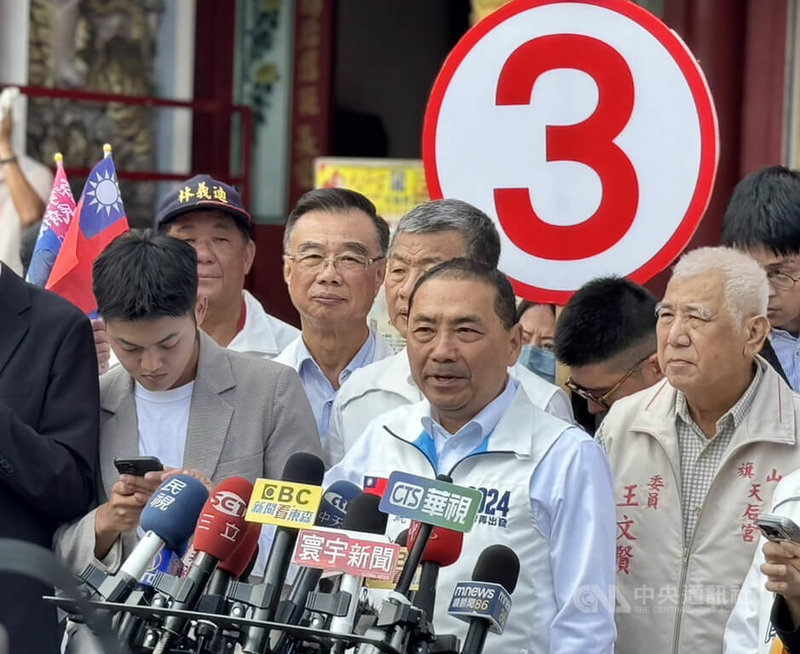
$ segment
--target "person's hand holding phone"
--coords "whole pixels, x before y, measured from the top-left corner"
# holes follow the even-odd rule
[[[787,541],[780,542],[768,542],[764,545],[763,550],[766,561],[761,567],[761,572],[768,578],[765,586],[767,590],[780,594],[785,600],[795,627],[800,626],[800,545]]]
[[[95,520],[95,558],[100,559],[105,557],[120,534],[136,528],[142,511],[152,491],[148,494],[145,488],[140,488],[138,483],[130,483],[128,479],[144,479],[123,475],[112,487],[109,500],[97,508]]]
[[[109,500],[97,508],[95,520],[95,557],[100,560],[107,555],[114,543],[121,534],[137,527],[143,509],[151,496],[160,485],[164,471],[159,470],[147,472],[141,475],[122,473],[119,479],[112,487]],[[132,464],[141,465],[142,456],[129,459],[119,459],[114,462],[118,469],[130,469]],[[161,467],[160,461],[147,459],[145,467],[151,467],[156,464]]]

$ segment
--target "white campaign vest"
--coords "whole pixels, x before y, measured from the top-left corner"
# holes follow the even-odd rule
[[[439,571],[434,620],[436,634],[456,634],[463,641],[469,625],[448,615],[447,610],[456,582],[471,580],[474,566],[481,552],[488,546],[500,543],[513,548],[520,560],[520,575],[512,600],[512,607],[504,633],[500,636],[489,634],[483,651],[487,654],[545,654],[549,652],[549,628],[557,612],[554,595],[548,543],[534,525],[530,496],[531,479],[541,461],[569,424],[534,407],[524,392],[518,391],[511,405],[487,440],[485,450],[471,454],[460,460],[449,473],[455,484],[483,489],[486,498],[472,530],[464,536],[462,552],[457,562]],[[419,403],[392,411],[370,425],[370,430],[383,432],[388,429],[394,434],[369,434],[381,447],[381,456],[372,456],[363,473],[364,478],[388,478],[395,469],[435,479],[436,471],[423,450],[413,443],[422,431],[421,420],[426,404]],[[399,532],[403,527],[399,519],[390,519],[389,531]]]
[[[332,410],[330,428],[326,441],[330,464],[336,464],[363,433],[369,422],[378,415],[396,408],[421,401],[424,397],[412,379],[407,352],[405,348],[396,354],[356,370],[341,386]],[[533,404],[537,407],[569,422],[573,421],[570,404],[563,391],[558,387],[539,377],[519,363],[509,369],[509,374],[519,382]]]

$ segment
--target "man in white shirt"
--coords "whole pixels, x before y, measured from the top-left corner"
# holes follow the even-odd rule
[[[391,322],[402,336],[406,337],[409,297],[417,281],[427,270],[444,261],[459,257],[465,257],[496,268],[500,253],[500,239],[493,222],[483,211],[465,202],[452,198],[424,203],[411,210],[400,220],[393,234],[388,254],[385,293]],[[330,464],[336,464],[363,432],[367,424],[376,416],[393,408],[420,401],[423,396],[411,377],[407,351],[403,349],[392,357],[388,357],[356,371],[343,385],[334,402],[328,435],[325,443]],[[512,376],[519,380],[535,406],[571,422],[572,414],[569,402],[563,391],[535,375],[522,365],[515,365],[510,369]]]
[[[385,256],[389,238],[389,226],[377,213],[372,201],[355,191],[339,188],[325,188],[311,191],[303,195],[287,219],[284,236],[284,275],[292,302],[301,316],[302,333],[275,360],[293,368],[298,372],[314,412],[321,439],[326,439],[333,402],[342,383],[357,369],[393,354],[390,345],[367,324],[367,316],[384,278]]]
[[[522,330],[516,321],[515,300],[511,284],[500,272],[468,259],[453,259],[431,269],[419,279],[408,301],[407,330],[408,355],[412,376],[424,399],[377,416],[341,461],[328,472],[327,483],[342,479],[361,484],[369,478],[387,478],[395,469],[428,477],[447,473],[457,485],[479,488],[487,497],[465,539],[459,560],[439,572],[433,622],[437,633],[454,633],[463,639],[467,626],[446,614],[454,583],[468,579],[483,548],[501,542],[511,547],[520,558],[520,576],[512,598],[513,605],[502,636],[489,635],[483,651],[489,654],[574,654],[578,652],[613,653],[615,634],[613,608],[615,511],[611,470],[601,448],[583,431],[533,405],[521,384],[507,373],[521,350]]]
[[[53,175],[47,167],[25,156],[15,154],[11,143],[12,127],[12,118],[10,110],[0,122],[0,260],[11,268],[17,275],[22,276],[23,267],[20,257],[20,248],[23,231],[33,225],[42,217],[53,180]]]
[[[188,242],[196,249],[198,257],[199,294],[208,298],[208,308],[201,328],[220,345],[235,351],[249,353],[271,359],[278,355],[299,333],[296,328],[266,313],[256,298],[244,289],[245,278],[255,258],[255,244],[250,237],[252,222],[250,215],[243,207],[238,190],[207,175],[196,175],[163,198],[156,216],[156,225],[159,231]]]

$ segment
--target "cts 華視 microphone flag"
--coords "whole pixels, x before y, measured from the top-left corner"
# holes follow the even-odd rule
[[[96,302],[92,290],[92,266],[95,259],[114,238],[128,230],[128,224],[110,151],[110,147],[106,146],[106,155],[92,170],[87,180],[48,280],[46,288],[69,300],[88,315],[96,311]]]

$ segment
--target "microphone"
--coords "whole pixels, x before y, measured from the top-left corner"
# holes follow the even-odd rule
[[[308,486],[315,487],[321,492],[320,486],[324,477],[324,463],[318,456],[303,452],[298,452],[290,456],[285,465],[281,480],[276,482],[259,480],[260,493],[266,502],[291,503],[309,503],[315,489]],[[267,594],[253,612],[252,620],[271,621],[275,615],[282,587],[290,564],[292,552],[297,538],[298,528],[278,526],[266,564],[262,590]],[[249,626],[244,629],[244,644],[242,650],[245,654],[261,654],[265,649],[268,631],[261,627]],[[254,493],[251,502],[249,516],[255,513],[261,502]],[[314,509],[318,508],[320,496],[317,496],[317,505]],[[268,523],[269,519],[263,521]]]
[[[332,484],[324,491],[315,522],[315,526],[331,528],[341,528],[348,512],[350,502],[363,492],[357,485],[345,480],[340,480]]]
[[[336,481],[324,491],[314,526],[334,529],[341,528],[353,500],[363,492],[358,486],[345,480]],[[280,603],[275,620],[288,625],[297,625],[302,622],[308,598],[318,585],[324,570],[320,568],[302,566],[293,583],[288,600]],[[273,649],[275,653],[286,654],[292,651],[295,644],[287,632],[282,632]]]
[[[153,494],[140,515],[140,526],[145,532],[116,574],[107,575],[93,565],[88,566],[80,576],[102,599],[111,602],[122,602],[129,596],[148,569],[151,561],[164,547],[177,551],[191,535],[196,521],[208,496],[207,489],[200,481],[187,475],[175,475],[164,481]]]
[[[482,551],[475,565],[472,576],[473,582],[461,582],[456,585],[448,612],[452,616],[470,622],[461,654],[480,654],[483,650],[488,630],[501,635],[511,607],[510,596],[515,589],[519,573],[519,560],[514,551],[503,545],[491,545]]]
[[[246,523],[245,533],[233,550],[225,559],[221,560],[212,574],[206,587],[205,595],[224,595],[231,580],[238,579],[245,573],[257,554],[259,539],[261,531],[261,525],[256,523]]]
[[[389,514],[380,511],[379,506],[381,498],[377,495],[362,493],[351,501],[343,525],[343,529],[357,532],[375,534],[385,534]],[[351,634],[356,620],[360,593],[363,582],[363,577],[343,573],[339,587],[340,592],[348,593],[350,597],[347,613],[343,617],[334,616],[331,620],[330,629],[331,633],[346,634]],[[334,652],[341,652],[344,648],[343,641],[338,641],[334,647]]]
[[[335,482],[324,491],[322,499],[315,522],[315,526],[331,528],[341,528],[353,502],[362,492],[356,484],[343,480]],[[291,625],[298,625],[305,610],[305,606],[308,595],[315,589],[323,573],[323,569],[303,566],[294,581],[288,601],[279,609],[276,621]]]
[[[408,549],[409,529],[404,529],[395,537],[394,542],[404,548]]]
[[[161,583],[167,580],[166,585],[171,586],[167,594],[174,599],[169,608],[182,610],[193,609],[218,561],[228,557],[244,537],[247,527],[244,516],[253,485],[247,480],[240,477],[232,477],[221,482],[211,494],[201,512],[195,532],[194,547],[196,554],[184,578],[162,577],[156,584],[156,589],[162,592],[166,590]],[[162,634],[154,650],[155,654],[163,654],[173,639],[181,634],[186,618],[170,615],[164,618]]]
[[[228,557],[220,561],[210,578],[206,587],[204,595],[197,601],[196,610],[203,613],[224,614],[225,605],[228,589],[232,581],[243,576],[254,563],[258,552],[259,539],[261,532],[261,525],[254,523],[247,523],[245,533]],[[195,625],[195,638],[198,644],[197,653],[203,652],[207,643],[212,643],[218,632],[218,626],[212,620],[198,619]],[[229,651],[223,648],[229,646],[220,644],[219,651]],[[226,638],[224,629],[222,638]],[[229,647],[233,649],[232,642]]]
[[[125,600],[125,604],[132,607],[150,604],[155,591],[153,585],[162,573],[179,577],[184,568],[182,558],[188,548],[188,540],[179,550],[175,551],[165,547],[155,556],[147,570],[142,576],[137,587]],[[143,617],[122,611],[116,628],[116,632],[121,642],[132,643],[136,639],[143,621]]]
[[[435,526],[466,532],[471,529],[482,498],[481,491],[453,484],[449,475],[439,474],[435,480],[394,470],[390,476],[380,504],[381,511],[420,522],[417,534],[394,589],[383,602],[376,626],[372,633],[397,651],[405,651],[423,641],[432,642],[434,637],[430,623],[421,609],[411,603],[409,597],[411,584],[428,542]],[[375,653],[380,649],[371,645],[361,645],[359,653]],[[436,646],[444,647],[442,638]]]
[[[413,605],[423,610],[429,621],[433,623],[433,617],[439,569],[453,564],[460,556],[463,543],[463,533],[441,527],[434,527],[422,555],[422,563],[418,589],[414,597]],[[409,547],[413,548],[421,526],[420,522],[412,521],[408,536]]]

